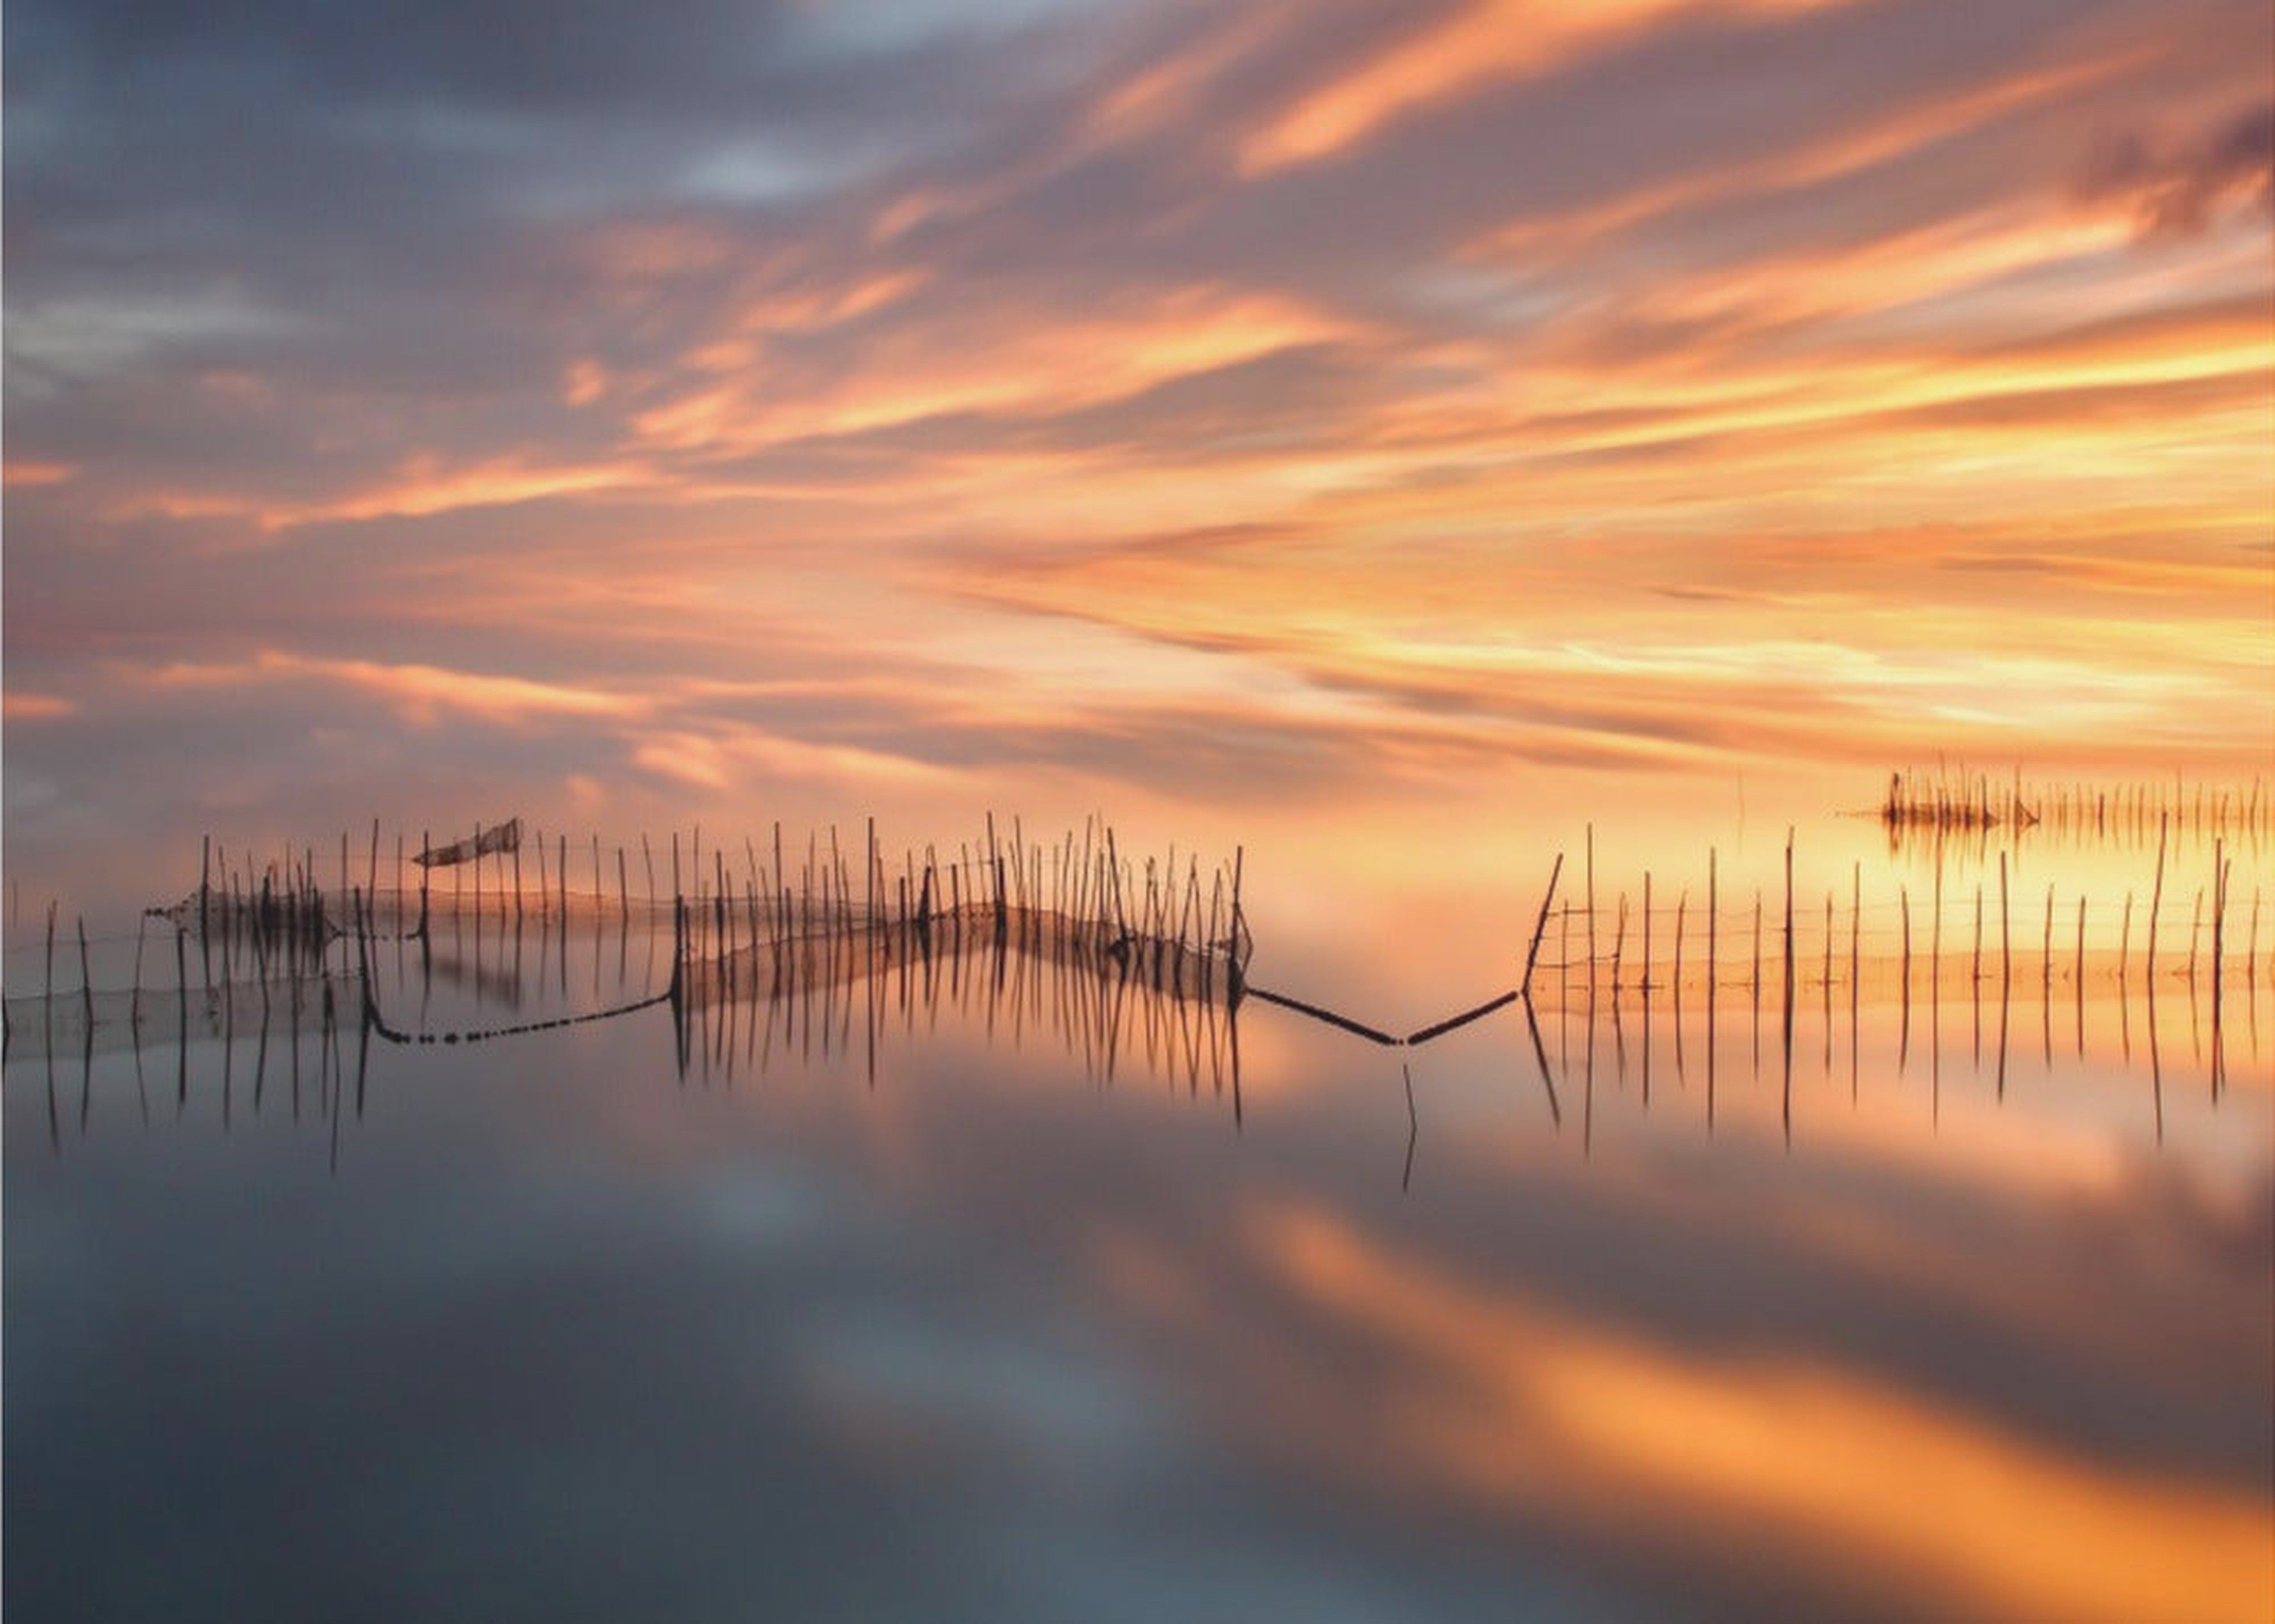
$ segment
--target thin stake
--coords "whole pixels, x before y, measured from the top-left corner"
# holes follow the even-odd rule
[[[1592,823],[1588,823],[1585,834],[1585,862],[1587,930],[1586,938],[1589,963],[1589,982],[1591,998],[1596,986],[1597,975],[1596,895],[1594,844]]]
[[[82,980],[82,1003],[86,1033],[91,1044],[94,1021],[87,943],[82,914],[76,920]]]
[[[1529,946],[1519,991],[1521,994],[1528,993],[1544,932],[1561,871],[1563,856],[1560,850],[1552,870],[1552,876],[1542,901],[1535,928]],[[1237,894],[1237,884],[1236,880],[1236,897]]]
[[[2011,978],[2011,941],[2009,924],[2008,854],[2003,849],[2000,853],[1999,880],[1999,894],[2001,907],[2001,971],[2002,983]]]
[[[2158,927],[2168,834],[2169,814],[2159,812],[2159,845],[2151,904],[2147,929],[2147,976],[2152,986],[2154,982],[2158,941]]]

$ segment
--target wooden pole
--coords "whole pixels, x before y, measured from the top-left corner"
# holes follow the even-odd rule
[[[1999,894],[2001,907],[2001,971],[2002,984],[2011,979],[2011,942],[2009,924],[2008,854],[2003,849],[2000,853],[1999,875]]]
[[[88,949],[83,914],[76,919],[79,954],[81,971],[83,1014],[87,1041],[91,1044],[94,1023]]]
[[[1790,1110],[1790,1082],[1795,978],[1795,947],[1794,928],[1793,886],[1794,831],[1789,826],[1784,857],[1785,884],[1782,1019],[1782,1037],[1788,1090],[1787,1110]]]
[[[1519,991],[1521,994],[1528,994],[1537,961],[1538,954],[1561,872],[1563,855],[1560,850],[1552,869],[1552,876],[1542,901],[1528,949]],[[1236,880],[1236,898],[1237,895],[1237,884]]]
[[[1643,875],[1643,971],[1640,986],[1646,997],[1651,989],[1652,897],[1651,874],[1647,868]]]
[[[1676,1000],[1678,1040],[1681,1034],[1679,1016],[1682,978],[1682,962],[1686,925],[1688,892],[1686,888],[1679,893],[1674,933],[1673,961],[1670,977]],[[1678,1041],[1678,1060],[1680,1053],[1680,1045]]]
[[[2216,1018],[2219,1005],[2219,983],[2223,959],[2225,903],[2228,862],[2224,854],[2224,838],[2217,838],[2215,842],[2213,917],[2212,932],[2212,961],[2213,1004]]]
[[[1593,830],[1591,821],[1585,828],[1585,875],[1587,928],[1586,939],[1589,963],[1589,986],[1592,1002],[1597,979],[1596,885]]]
[[[1238,988],[1247,934],[1242,902],[1242,880],[1245,848],[1236,844],[1232,895],[1232,969],[1228,977],[1228,986],[1235,991]]]
[[[142,971],[145,933],[147,914],[139,915],[132,982],[130,995],[130,1031],[134,1034],[139,1049],[140,978]]]
[[[2159,846],[2147,931],[2146,974],[2150,982],[2154,982],[2158,941],[2158,930],[2169,824],[2169,813],[2159,812]]]

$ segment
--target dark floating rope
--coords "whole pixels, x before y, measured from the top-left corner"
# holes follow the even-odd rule
[[[674,987],[625,1005],[495,1028],[455,1030],[440,1032],[405,1032],[389,1026],[367,993],[366,999],[367,1015],[372,1027],[383,1039],[398,1045],[472,1044],[565,1028],[631,1015],[672,1001],[677,993]]]

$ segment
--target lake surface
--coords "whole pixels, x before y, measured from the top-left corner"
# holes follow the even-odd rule
[[[368,948],[375,1037],[350,941],[299,966],[221,960],[116,906],[88,914],[96,1027],[86,1029],[70,895],[49,972],[37,887],[12,899],[5,1089],[6,1598],[12,1618],[2207,1619],[2264,1617],[2275,1577],[2274,943],[2264,834],[2168,831],[2154,974],[2145,961],[2158,835],[2106,829],[1924,842],[1758,791],[1751,809],[1543,806],[1461,822],[1286,820],[1245,844],[1250,996],[1172,995],[1090,959],[970,936],[892,937],[779,994],[768,975],[571,1026],[445,1042],[643,1002],[669,984],[671,933],[631,920],[574,842],[569,917],[458,902],[427,940]],[[1253,994],[1274,992],[1401,1038],[1514,988],[1560,851],[1531,994],[1420,1045],[1384,1045]],[[108,887],[170,903],[197,882],[193,837]],[[896,820],[894,851],[973,833]],[[1786,981],[1787,829],[1794,829],[1791,993]],[[2215,854],[2231,865],[2214,975]],[[729,872],[772,865],[735,830]]]

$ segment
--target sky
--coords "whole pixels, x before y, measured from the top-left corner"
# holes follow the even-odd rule
[[[1711,774],[1812,762],[1877,784],[1890,767],[1954,752],[2005,766],[2250,776],[2275,748],[2275,27],[2264,0],[1435,0],[1415,4],[1069,0],[350,5],[15,0],[4,11],[4,796],[10,845],[289,807],[737,804],[766,793],[981,804],[1005,782],[1231,804],[1529,770]]]

